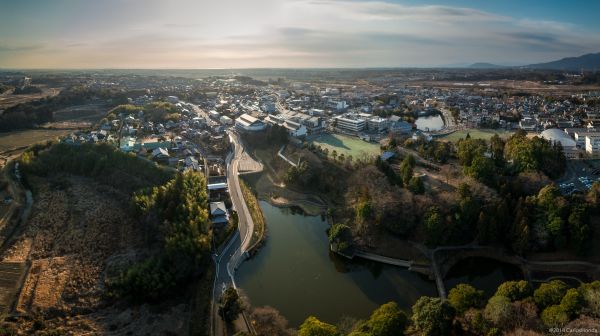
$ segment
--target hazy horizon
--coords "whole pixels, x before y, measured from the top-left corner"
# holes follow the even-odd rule
[[[424,3],[412,0],[371,1],[367,0],[226,0],[217,2],[188,0],[165,3],[157,0],[110,0],[99,2],[67,0],[46,1],[36,0],[16,2],[1,0],[3,9],[0,15],[0,69],[13,70],[112,70],[159,70],[326,69],[406,68],[455,67],[481,62],[515,66],[548,61],[600,51],[600,24],[596,18],[600,3],[591,1],[557,1],[529,1],[524,4],[516,0],[494,1],[441,0]]]

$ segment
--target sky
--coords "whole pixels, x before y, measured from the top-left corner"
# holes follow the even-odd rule
[[[50,68],[73,69],[105,68],[144,69],[260,68],[351,67],[419,67],[465,65],[476,62],[486,62],[509,65],[529,64],[600,51],[600,1],[506,0],[450,0],[446,1],[386,0],[116,0],[0,0],[0,68]]]

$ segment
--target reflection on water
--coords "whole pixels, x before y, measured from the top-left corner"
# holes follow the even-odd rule
[[[439,114],[434,114],[436,115],[423,116],[416,119],[415,124],[418,129],[424,131],[434,131],[441,130],[444,126],[444,122],[442,118]]]
[[[452,288],[461,283],[469,284],[484,291],[487,296],[492,296],[499,285],[506,281],[523,279],[523,274],[517,266],[511,264],[503,263],[499,261],[487,258],[477,257],[471,257],[460,261],[455,266],[451,268],[446,277],[445,282],[446,288],[448,292]]]
[[[344,316],[366,318],[378,305],[394,300],[403,308],[409,309],[419,296],[426,295],[433,296],[437,295],[434,284],[425,278],[406,269],[371,262],[349,261],[329,251],[326,232],[328,225],[323,217],[317,216],[305,216],[299,208],[277,208],[265,202],[260,202],[268,227],[268,239],[265,245],[253,259],[244,263],[237,272],[237,284],[245,291],[254,306],[269,305],[279,310],[290,322],[291,326],[298,326],[308,315],[314,315],[327,322],[334,323]]]

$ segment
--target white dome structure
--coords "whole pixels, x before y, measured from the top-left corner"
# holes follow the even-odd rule
[[[567,159],[576,159],[579,155],[579,150],[576,145],[576,141],[570,137],[567,133],[562,130],[555,128],[545,130],[541,133],[541,137],[554,143],[559,142],[563,149],[563,153]]]
[[[567,133],[562,130],[555,128],[545,130],[541,133],[541,137],[547,140],[554,142],[558,142],[562,145],[563,149],[570,149],[576,147],[576,141],[570,137]]]

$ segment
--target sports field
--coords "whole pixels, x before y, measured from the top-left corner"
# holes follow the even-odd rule
[[[476,139],[482,139],[489,140],[494,134],[498,134],[502,138],[507,139],[513,132],[505,130],[483,129],[470,129],[464,130],[456,131],[446,136],[440,137],[440,139],[455,142],[466,137],[467,133],[469,134],[471,138]]]
[[[355,158],[361,157],[365,155],[368,156],[375,156],[380,154],[380,148],[379,144],[367,142],[355,137],[353,137],[337,134],[323,134],[311,142],[315,145],[324,148],[328,148],[330,154],[334,149],[338,154],[338,155],[343,153],[346,156],[351,155]]]

